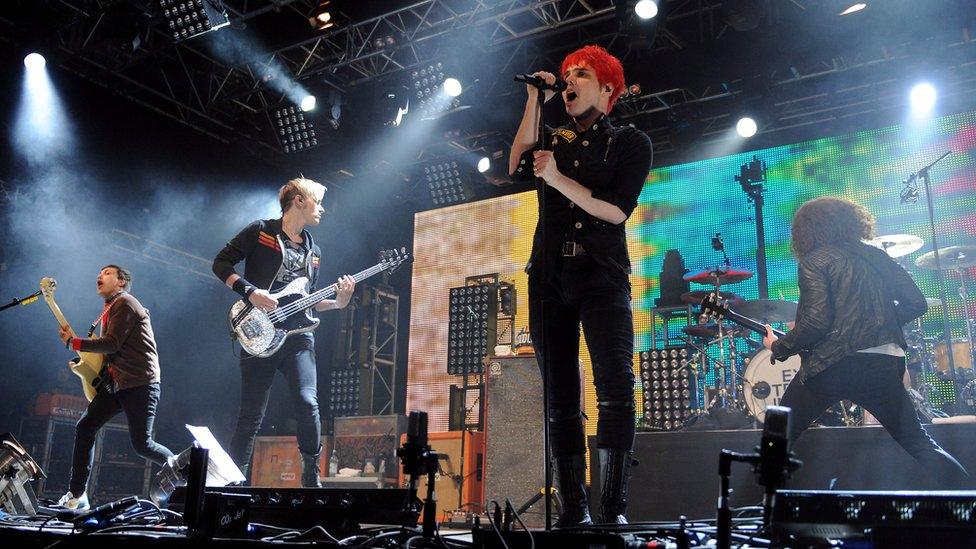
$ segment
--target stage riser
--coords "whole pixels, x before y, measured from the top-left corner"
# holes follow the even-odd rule
[[[761,430],[702,432],[637,433],[634,457],[641,462],[633,471],[630,487],[628,516],[632,521],[676,520],[681,514],[693,519],[714,517],[718,488],[718,455],[723,448],[743,452],[752,451],[760,440]],[[810,429],[801,436],[794,449],[804,464],[787,484],[790,489],[828,489],[847,490],[906,490],[947,489],[952,487],[938,485],[881,427],[837,427]],[[925,428],[935,440],[955,457],[972,473],[976,472],[976,425],[930,425]],[[731,506],[736,507],[761,504],[762,492],[748,466],[737,464],[733,466]],[[601,494],[598,480],[599,464],[592,458],[591,467],[594,481],[591,487],[592,500],[598,509]],[[590,448],[596,448],[596,437],[590,437]]]

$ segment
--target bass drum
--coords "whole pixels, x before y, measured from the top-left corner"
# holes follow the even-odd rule
[[[800,367],[800,355],[793,355],[785,361],[777,361],[772,365],[772,353],[767,349],[761,349],[749,358],[744,374],[743,391],[745,403],[748,409],[759,422],[763,422],[767,406],[778,405],[783,394],[790,381],[794,378]]]

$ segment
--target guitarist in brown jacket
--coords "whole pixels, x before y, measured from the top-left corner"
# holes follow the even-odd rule
[[[105,301],[104,309],[96,323],[101,325],[101,336],[91,338],[79,338],[67,327],[60,328],[60,336],[67,349],[106,355],[106,364],[99,390],[76,425],[71,477],[68,491],[57,504],[72,509],[85,509],[90,506],[86,490],[93,463],[93,450],[98,431],[120,412],[124,412],[127,419],[131,443],[138,454],[158,464],[164,463],[174,453],[152,439],[153,424],[160,395],[160,371],[157,351],[148,311],[128,291],[133,280],[130,271],[116,265],[108,265],[102,268],[96,280],[97,292]]]
[[[905,366],[905,341],[901,326],[925,313],[927,306],[924,297],[907,272],[882,251],[860,242],[873,236],[875,219],[867,209],[849,200],[833,197],[824,197],[805,202],[795,214],[791,229],[791,247],[798,261],[800,297],[794,329],[779,339],[768,326],[764,344],[779,361],[799,353],[801,368],[786,390],[779,405],[792,409],[790,440],[794,441],[831,403],[849,399],[872,413],[899,444],[916,459],[941,487],[957,489],[970,486],[972,481],[962,466],[930,437],[922,427],[902,382]]]

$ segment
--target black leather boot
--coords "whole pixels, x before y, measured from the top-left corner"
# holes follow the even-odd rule
[[[554,525],[555,529],[593,524],[589,513],[588,494],[585,482],[585,454],[570,456],[558,457],[554,459],[556,478],[556,482],[562,502],[562,513]]]
[[[611,524],[628,524],[625,516],[627,505],[627,489],[630,478],[630,471],[633,461],[633,451],[603,448],[599,448],[597,452],[600,465],[601,507],[601,522]]]
[[[319,477],[319,465],[321,450],[321,445],[315,454],[307,454],[301,451],[302,469],[302,487],[314,487],[318,488],[322,487]]]

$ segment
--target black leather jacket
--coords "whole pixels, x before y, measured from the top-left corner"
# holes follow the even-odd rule
[[[776,360],[783,360],[795,354],[801,354],[801,367],[797,376],[801,381],[817,375],[844,357],[860,350],[890,343],[906,348],[902,326],[925,313],[927,306],[924,296],[906,271],[879,249],[858,243],[824,246],[813,251],[799,261],[798,270],[800,297],[795,326],[787,335],[773,343],[772,352]]]

